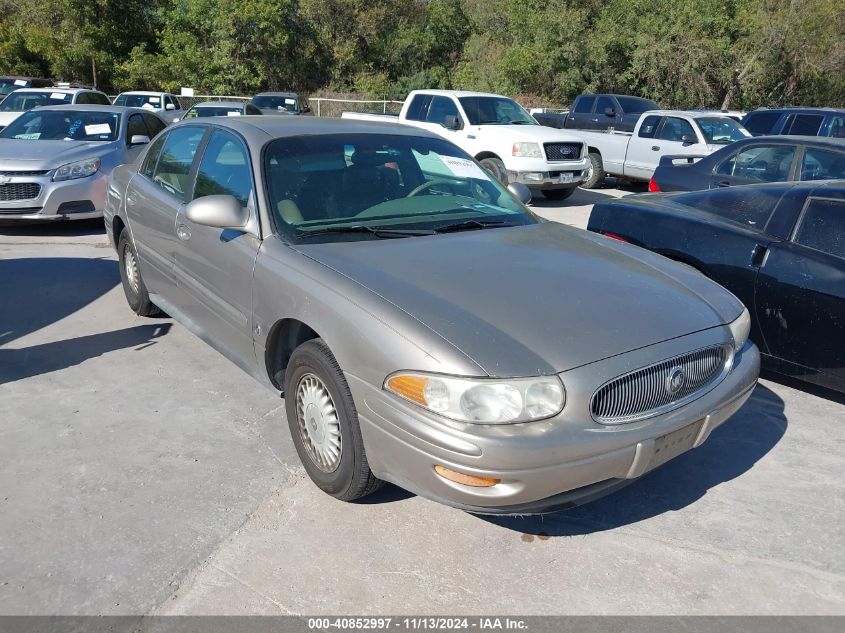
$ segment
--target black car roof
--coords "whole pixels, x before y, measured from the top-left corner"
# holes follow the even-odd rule
[[[770,108],[759,108],[748,113],[748,115],[752,114],[769,112],[774,113],[795,113],[818,114],[828,114],[832,113],[837,114],[845,114],[845,109],[825,107],[798,107],[788,106],[790,107]]]

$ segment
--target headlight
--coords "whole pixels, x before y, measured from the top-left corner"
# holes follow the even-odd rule
[[[66,164],[57,168],[52,178],[52,181],[62,181],[87,177],[92,175],[98,171],[101,163],[99,158],[91,158]]]
[[[502,424],[534,421],[554,416],[562,410],[565,403],[565,390],[559,378],[554,376],[512,379],[492,379],[466,378],[440,375],[403,372],[388,377],[383,385],[385,389],[430,411],[449,418],[466,422],[482,424]]]
[[[535,158],[542,158],[540,147],[538,143],[526,142],[513,143],[512,152],[512,156]]]
[[[750,331],[751,321],[749,312],[747,308],[744,308],[742,314],[735,320],[728,325],[731,331],[734,342],[734,347],[737,352],[743,347],[748,338]]]

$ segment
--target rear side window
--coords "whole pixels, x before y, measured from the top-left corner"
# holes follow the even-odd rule
[[[802,164],[801,176],[801,180],[845,179],[845,153],[827,151],[816,148],[806,148]]]
[[[198,169],[194,191],[194,199],[212,195],[233,195],[242,205],[246,206],[253,189],[248,155],[242,143],[233,135],[225,132],[217,131],[212,136],[205,150]]]
[[[682,194],[673,198],[676,202],[701,210],[748,227],[763,231],[783,193],[783,188],[761,189],[733,188],[727,188]]]
[[[781,117],[781,113],[777,112],[760,112],[756,113],[750,113],[745,120],[744,125],[749,132],[753,135],[766,135],[771,134],[776,124]]]
[[[793,241],[804,246],[841,258],[845,258],[845,200],[838,200],[818,198],[811,198],[803,215]]]
[[[152,179],[160,187],[169,193],[184,201],[188,182],[188,177],[195,155],[205,131],[203,127],[183,127],[173,131],[167,136]]]
[[[834,138],[845,138],[845,116],[833,116],[831,119],[827,135]]]
[[[429,105],[432,99],[432,95],[418,94],[413,98],[406,114],[406,120],[425,121]]]
[[[822,115],[795,114],[790,116],[783,133],[790,135],[818,136],[819,132],[824,119]]]
[[[166,137],[159,137],[150,147],[145,158],[141,169],[141,173],[148,178],[152,179],[159,156]]]
[[[756,145],[744,148],[722,163],[717,169],[718,174],[738,177],[760,182],[779,182],[789,180],[790,172],[795,152],[795,146],[780,144],[773,145]]]
[[[576,101],[575,106],[573,112],[578,113],[591,113],[595,100],[595,96],[589,95],[591,96],[585,96],[579,97]]]
[[[691,124],[686,120],[675,117],[666,117],[657,137],[661,140],[681,142],[685,136],[697,139],[695,132]]]
[[[661,119],[661,116],[652,115],[645,118],[640,127],[638,134],[639,137],[646,138],[654,138],[658,126]]]

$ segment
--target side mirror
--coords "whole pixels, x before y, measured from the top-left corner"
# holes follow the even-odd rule
[[[230,195],[210,195],[193,200],[186,207],[185,213],[187,218],[196,224],[224,229],[228,228],[237,229],[245,229],[250,219],[249,210],[241,205],[237,199]]]
[[[171,111],[176,109],[175,105],[172,103],[167,103],[165,106],[165,110]]]
[[[446,115],[443,120],[442,125],[445,128],[451,130],[457,130],[461,129],[462,125],[461,121],[457,115]]]
[[[523,204],[528,204],[532,198],[531,190],[523,183],[514,182],[509,184],[507,188],[516,199]]]
[[[615,110],[611,107],[607,107],[609,108],[605,108],[604,112],[605,116],[610,117],[615,117],[616,115]]]
[[[146,135],[140,135],[136,134],[131,136],[130,142],[130,146],[140,145],[144,145],[150,143],[150,137]]]
[[[681,139],[682,143],[687,144],[695,144],[699,141],[698,140],[695,136],[689,135],[683,135]]]

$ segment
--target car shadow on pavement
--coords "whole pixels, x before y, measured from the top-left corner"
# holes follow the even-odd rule
[[[670,511],[680,510],[701,498],[712,488],[736,478],[749,470],[779,442],[787,428],[783,399],[759,383],[750,399],[739,412],[712,433],[704,444],[680,456],[622,489],[598,500],[575,508],[543,515],[507,517],[484,515],[474,515],[483,520],[525,534],[543,537],[585,535],[633,524]]]
[[[16,236],[47,237],[66,237],[100,235],[105,234],[105,226],[102,219],[33,223],[22,224],[17,222],[4,221],[0,220],[0,235]]]
[[[16,339],[41,329],[70,315],[96,300],[120,283],[119,270],[114,260],[102,259],[55,257],[0,259],[0,346],[5,345]]]

